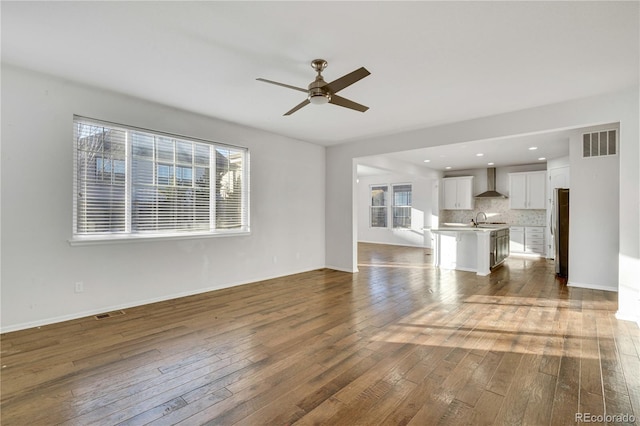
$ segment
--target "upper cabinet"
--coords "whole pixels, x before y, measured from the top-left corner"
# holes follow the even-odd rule
[[[443,209],[448,210],[472,210],[474,206],[473,204],[474,200],[472,195],[473,189],[473,176],[466,176],[462,177],[443,178]]]
[[[546,209],[546,171],[537,171],[533,172],[509,173],[509,187],[510,189],[509,198],[510,209]]]

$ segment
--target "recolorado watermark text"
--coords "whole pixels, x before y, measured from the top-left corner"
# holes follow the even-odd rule
[[[579,413],[575,413],[575,423],[604,423],[602,422],[610,423],[633,423],[636,421],[636,417],[632,414],[605,414]]]

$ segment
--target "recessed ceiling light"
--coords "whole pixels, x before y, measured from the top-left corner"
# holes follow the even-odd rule
[[[453,168],[450,166],[446,166],[445,169],[449,170],[449,169]]]
[[[477,153],[476,155],[477,157],[481,157],[485,155],[482,153]]]
[[[539,149],[535,146],[530,147],[527,149],[531,150],[534,150]]]
[[[496,163],[492,162],[489,162],[488,165],[490,166],[492,166]]]
[[[429,159],[425,160],[422,162],[428,163],[432,160],[427,160]]]
[[[544,157],[539,157],[538,159],[539,161],[543,161],[547,159]]]

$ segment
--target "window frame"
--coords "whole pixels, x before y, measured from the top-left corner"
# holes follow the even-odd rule
[[[247,147],[143,128],[106,121],[73,114],[73,176],[72,213],[73,219],[71,237],[68,241],[71,245],[78,245],[108,243],[115,243],[145,240],[184,239],[250,235],[250,153]],[[196,144],[205,144],[210,146],[209,163],[209,230],[170,229],[164,230],[158,228],[148,231],[131,230],[131,215],[136,211],[131,193],[134,185],[132,167],[133,151],[130,133],[126,133],[125,141],[125,220],[127,224],[124,231],[90,232],[80,232],[78,227],[79,161],[79,152],[76,128],[81,123],[100,126],[119,131],[143,134],[149,136],[173,139],[175,144],[182,142],[192,143],[195,151]],[[214,177],[218,149],[240,151],[242,166],[240,173],[241,194],[239,202],[238,227],[230,228],[216,228],[216,202],[219,185]],[[178,155],[176,151],[173,162],[174,169],[179,166]],[[116,175],[115,164],[111,159],[111,176]],[[101,175],[104,180],[108,172],[103,163]],[[195,169],[191,171],[192,183],[195,178]],[[151,161],[156,169],[156,158]]]

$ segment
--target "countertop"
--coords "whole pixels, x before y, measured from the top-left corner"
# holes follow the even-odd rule
[[[485,225],[481,224],[476,227],[468,225],[462,225],[462,224],[458,226],[456,225],[447,225],[435,227],[428,228],[424,228],[424,230],[429,230],[433,232],[444,232],[448,231],[463,232],[489,232],[497,230],[508,229],[511,227],[507,224],[493,225]]]

